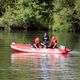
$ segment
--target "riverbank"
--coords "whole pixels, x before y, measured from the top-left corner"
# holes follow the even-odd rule
[[[5,31],[5,30],[10,31],[18,31],[16,30],[20,31],[24,30],[22,31],[46,31],[59,32],[80,32],[80,29],[75,29],[77,30],[72,29],[68,29],[68,30],[57,28],[59,29],[49,29],[44,27],[40,28],[34,27],[35,28],[30,27],[25,29],[24,27],[10,27],[9,29],[9,26],[7,30],[5,27],[0,27],[0,30]]]

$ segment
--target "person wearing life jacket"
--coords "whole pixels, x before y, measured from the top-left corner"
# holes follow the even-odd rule
[[[49,42],[49,37],[46,32],[45,32],[42,38],[43,38],[43,42],[40,44],[44,47],[47,47]]]
[[[39,37],[36,37],[34,40],[33,47],[35,48],[39,48],[40,44],[40,40]]]
[[[50,42],[50,44],[49,48],[57,48],[57,38],[56,40],[55,36],[53,36]]]

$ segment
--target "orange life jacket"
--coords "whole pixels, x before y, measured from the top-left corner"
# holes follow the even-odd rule
[[[35,38],[34,42],[38,47],[40,43],[40,39],[39,38]]]
[[[52,46],[53,44],[53,46],[57,43],[57,39],[55,38],[50,40],[52,41],[50,42]]]

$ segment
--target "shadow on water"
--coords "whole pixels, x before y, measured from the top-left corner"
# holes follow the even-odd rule
[[[26,78],[24,79],[35,80],[80,80],[76,77],[78,76],[77,73],[78,72],[75,72],[73,65],[76,65],[75,60],[74,62],[75,57],[74,59],[69,56],[65,56],[62,54],[58,54],[54,53],[56,54],[52,54],[48,53],[50,54],[36,53],[29,53],[31,54],[27,53],[29,54],[25,53],[12,53],[11,56],[11,69],[12,71],[16,71],[17,73],[15,74],[19,74],[21,71],[24,75],[26,72],[26,76],[25,74]],[[33,74],[31,75],[29,77],[29,74]],[[18,77],[16,76],[15,76],[16,78]],[[19,77],[18,78],[19,80]]]

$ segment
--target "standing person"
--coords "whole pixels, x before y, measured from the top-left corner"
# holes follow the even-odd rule
[[[57,38],[56,40],[55,36],[53,36],[50,42],[49,48],[57,48]]]
[[[40,40],[39,37],[36,37],[34,40],[33,44],[33,48],[39,48],[40,44]]]
[[[47,47],[49,42],[49,37],[46,32],[45,32],[43,36],[43,44],[42,42],[43,47]]]

